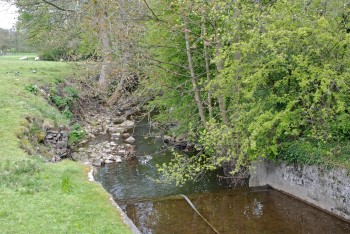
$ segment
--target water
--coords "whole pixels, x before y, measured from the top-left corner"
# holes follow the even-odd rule
[[[201,218],[179,194],[186,194],[198,210],[219,233],[311,233],[350,233],[350,224],[293,198],[268,188],[254,188],[224,189],[228,186],[223,181],[219,181],[215,173],[203,176],[198,182],[188,184],[179,188],[172,184],[159,184],[154,181],[160,178],[155,165],[170,161],[171,156],[169,152],[162,150],[163,143],[160,137],[149,137],[150,131],[147,122],[141,121],[136,128],[133,135],[136,140],[137,157],[133,160],[120,164],[107,165],[99,170],[96,177],[113,196],[117,202],[142,233],[177,233],[185,234],[214,233],[207,223]],[[107,140],[106,136],[102,136],[103,140]]]

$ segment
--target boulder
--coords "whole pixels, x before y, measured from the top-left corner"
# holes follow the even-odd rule
[[[105,159],[105,164],[109,164],[113,163],[113,161],[108,159],[106,161]]]
[[[122,162],[122,160],[120,156],[117,156],[114,158],[115,162],[120,163]]]
[[[135,142],[135,138],[134,138],[131,136],[125,140],[125,142],[130,143],[134,143]]]
[[[98,159],[94,159],[92,163],[93,166],[102,166],[103,162],[102,160]]]

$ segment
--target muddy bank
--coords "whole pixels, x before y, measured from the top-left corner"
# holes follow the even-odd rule
[[[279,190],[291,195],[318,207],[337,216],[346,220],[350,221],[350,172],[345,169],[336,168],[328,169],[322,166],[296,165],[288,165],[284,163],[278,163],[270,161],[261,161],[253,163],[250,169],[251,177],[249,183],[250,186],[261,186],[268,185],[277,190]]]

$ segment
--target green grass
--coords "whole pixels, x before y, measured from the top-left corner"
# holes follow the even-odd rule
[[[40,85],[54,83],[68,76],[74,77],[74,65],[60,62],[54,62],[34,61],[35,54],[27,54],[29,61],[20,61],[18,58],[25,55],[0,56],[0,233],[130,233],[129,229],[123,222],[118,212],[110,203],[108,194],[100,185],[88,181],[87,176],[88,168],[79,163],[68,161],[54,164],[46,163],[37,156],[30,156],[20,149],[20,141],[17,136],[23,131],[24,116],[35,116],[57,124],[68,124],[67,120],[61,115],[57,109],[49,105],[45,99],[26,90],[26,86],[35,84]],[[36,73],[31,72],[36,69]]]

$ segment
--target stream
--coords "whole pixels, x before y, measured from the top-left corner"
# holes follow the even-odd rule
[[[154,135],[150,126],[146,120],[142,120],[130,132],[136,140],[135,145],[136,157],[131,160],[106,165],[98,168],[95,174],[95,179],[101,183],[141,232],[146,234],[169,233],[194,234],[215,233],[211,227],[197,214],[180,194],[185,194],[204,218],[220,233],[284,233],[288,234],[303,233],[350,233],[350,223],[346,222],[298,200],[274,190],[266,187],[230,189],[227,182],[219,179],[216,172],[204,175],[195,182],[190,182],[178,188],[175,184],[157,183],[156,179],[161,179],[157,171],[156,165],[169,162],[172,157],[171,152],[167,151],[161,138]],[[114,139],[107,135],[101,135],[88,144],[95,144],[102,141],[113,141],[118,144],[124,143],[121,139]]]

